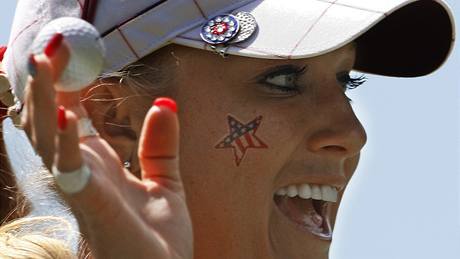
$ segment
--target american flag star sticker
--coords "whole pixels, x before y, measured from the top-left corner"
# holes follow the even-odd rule
[[[227,116],[230,133],[221,140],[214,148],[232,148],[233,150],[235,161],[237,166],[239,166],[249,148],[268,148],[268,146],[260,139],[256,136],[257,129],[260,125],[262,120],[262,116],[259,116],[253,120],[246,124],[239,121],[235,118],[230,115]]]

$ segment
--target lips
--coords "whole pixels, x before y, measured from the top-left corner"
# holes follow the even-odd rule
[[[334,187],[327,185],[317,185],[303,184],[301,185],[292,185],[279,189],[274,196],[274,201],[279,210],[293,223],[302,230],[310,233],[320,239],[325,240],[331,240],[332,236],[332,231],[330,222],[331,214],[330,206],[332,202],[337,201],[337,191]]]

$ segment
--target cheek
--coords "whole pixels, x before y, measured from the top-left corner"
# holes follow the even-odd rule
[[[222,137],[214,147],[214,148],[219,149],[229,149],[232,151],[235,164],[235,166],[239,167],[243,161],[247,154],[249,150],[262,149],[268,149],[268,145],[261,138],[257,133],[262,123],[263,118],[262,114],[253,119],[247,122],[245,122],[233,115],[227,113],[227,120],[228,130],[226,134]]]
[[[182,144],[184,156],[193,163],[199,163],[201,167],[208,167],[214,171],[232,171],[236,173],[246,170],[250,172],[263,170],[266,174],[269,167],[270,171],[278,171],[281,166],[280,162],[289,157],[288,149],[297,144],[302,134],[299,125],[304,125],[299,120],[298,114],[302,114],[302,110],[296,111],[292,100],[285,100],[265,98],[254,92],[251,85],[243,87],[239,84],[233,85],[218,83],[222,80],[215,79],[213,84],[205,84],[196,78],[186,86],[180,87],[178,102],[184,105],[181,110],[180,117],[182,137]],[[183,101],[179,96],[184,96]]]
[[[354,156],[345,160],[344,165],[345,175],[348,181],[349,180],[350,180],[354,173],[358,165],[360,157],[360,154],[358,154]]]
[[[347,180],[347,185],[356,170],[360,158],[360,154],[356,155],[356,156],[349,158],[344,161],[344,166],[345,176]],[[343,189],[339,195],[339,202],[334,204],[332,207],[333,214],[332,221],[331,220],[333,227],[335,224],[338,209],[341,203],[342,198],[344,193]]]
[[[187,79],[178,81],[188,83],[177,87],[176,97],[180,111],[179,115],[181,131],[181,163],[184,170],[183,174],[193,180],[194,184],[206,185],[212,188],[219,186],[220,190],[240,188],[243,193],[253,190],[254,185],[265,181],[263,192],[272,187],[273,179],[291,153],[293,146],[298,145],[299,137],[298,114],[302,114],[302,110],[294,111],[294,100],[285,100],[265,98],[256,93],[251,85],[238,84],[236,78],[233,84],[228,84],[229,80],[221,80],[216,77],[212,80],[204,79],[192,73]],[[243,127],[252,133],[246,136],[237,132],[235,137],[233,131],[240,131]],[[240,139],[241,143],[237,143],[236,139]]]
[[[213,188],[218,185],[222,190],[239,188],[240,193],[254,192],[253,185],[264,186],[258,190],[266,194],[272,192],[274,178],[299,144],[302,137],[295,122],[284,114],[275,112],[267,107],[245,104],[238,105],[236,102],[222,103],[218,106],[213,106],[213,100],[204,100],[198,104],[190,105],[180,114],[181,132],[181,163],[185,166],[184,170],[188,171],[187,176],[194,180],[194,184],[205,184]]]

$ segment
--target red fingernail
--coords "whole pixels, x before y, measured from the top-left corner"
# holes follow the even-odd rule
[[[57,50],[60,46],[62,44],[63,36],[61,33],[56,33],[51,39],[45,48],[44,52],[46,56],[51,57],[55,54]]]
[[[0,49],[0,61],[3,61],[4,55],[7,49],[7,47],[5,46],[1,46]]]
[[[166,107],[170,109],[172,111],[176,113],[177,113],[177,106],[176,102],[172,99],[164,97],[160,97],[162,98],[156,98],[154,102],[153,101],[153,105],[161,107]]]
[[[37,73],[37,62],[36,62],[34,54],[31,54],[29,57],[27,69],[28,69],[28,73],[33,77],[35,77]]]
[[[58,109],[57,113],[58,127],[61,131],[65,130],[67,126],[67,121],[65,109],[63,106],[59,106]]]

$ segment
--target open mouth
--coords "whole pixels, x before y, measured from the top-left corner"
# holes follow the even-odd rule
[[[274,196],[275,203],[281,212],[292,222],[302,229],[323,240],[332,240],[332,231],[330,222],[331,214],[330,206],[332,202],[336,202],[337,200],[338,192],[336,188],[328,185],[303,184],[299,185],[290,185],[282,188],[277,191]]]

